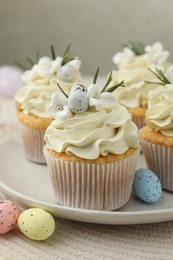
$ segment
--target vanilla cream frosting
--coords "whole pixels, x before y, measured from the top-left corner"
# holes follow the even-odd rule
[[[158,81],[156,77],[148,68],[149,68],[155,71],[155,67],[162,69],[163,73],[167,69],[168,65],[166,61],[169,55],[169,52],[164,50],[163,45],[159,42],[157,42],[152,45],[147,45],[144,49],[144,54],[138,56],[129,48],[125,47],[122,52],[117,53],[113,58],[114,63],[118,66],[118,70],[113,72],[113,79],[111,83],[116,84],[124,79],[125,88],[120,88],[116,89],[114,93],[118,101],[122,104],[128,108],[134,108],[143,107],[147,106],[148,100],[148,92],[159,85],[147,83],[145,81],[154,82]]]
[[[46,109],[46,105],[50,99],[51,95],[56,91],[58,91],[58,87],[56,83],[56,80],[53,79],[49,84],[37,84],[27,85],[19,89],[19,90],[16,94],[14,99],[16,108],[18,110],[22,110],[26,114],[34,115],[41,118],[52,118],[49,114]]]
[[[168,85],[158,87],[152,91],[149,92],[149,96],[148,109],[146,113],[146,124],[151,128],[157,131],[159,131],[164,135],[173,137],[173,84],[166,84]]]
[[[23,110],[24,113],[34,115],[41,118],[52,118],[48,112],[47,113],[46,104],[50,101],[51,95],[55,92],[60,91],[57,85],[57,82],[65,92],[69,95],[72,85],[76,82],[80,82],[81,76],[79,70],[81,63],[79,59],[75,59],[67,63],[68,65],[73,67],[73,80],[69,82],[63,81],[58,78],[58,70],[62,68],[61,66],[62,58],[58,56],[54,61],[48,57],[41,57],[38,63],[33,66],[31,70],[25,71],[22,77],[25,83],[25,86],[19,89],[14,98],[15,104],[17,110]]]
[[[86,159],[97,159],[100,155],[105,156],[109,153],[118,154],[122,154],[126,152],[129,148],[136,148],[138,145],[137,127],[132,121],[131,116],[125,107],[115,103],[114,109],[109,110],[105,109],[98,111],[92,108],[85,112],[80,114],[74,114],[73,117],[63,120],[58,119],[54,120],[51,124],[47,129],[45,135],[45,141],[48,148],[53,150],[59,153],[64,152],[68,155],[75,155],[78,157]]]
[[[122,80],[124,80],[125,84],[126,87],[120,87],[115,90],[114,93],[118,101],[122,104],[128,108],[135,108],[147,106],[148,100],[148,95],[149,91],[158,86],[157,84],[152,84],[144,82],[147,81],[158,81],[154,74],[150,71],[148,69],[150,66],[145,60],[143,55],[139,56],[135,56],[133,60],[133,61],[130,62],[125,64],[121,64],[119,70],[113,72],[113,82],[110,84],[116,84]]]

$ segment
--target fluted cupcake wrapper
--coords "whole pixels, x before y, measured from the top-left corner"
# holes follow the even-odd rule
[[[173,191],[173,147],[169,147],[156,144],[153,144],[141,139],[141,145],[143,153],[144,154],[147,165],[147,167],[155,173],[158,177],[161,183],[163,188],[167,190]]]
[[[44,140],[44,136],[45,130],[40,130],[33,128],[31,128],[22,124],[22,133],[23,141],[25,156],[28,160],[38,163],[42,164],[46,164],[45,158],[43,152],[43,148],[45,144]]]
[[[54,157],[52,157],[45,146],[44,151],[45,156],[50,173],[52,183],[57,200],[58,203],[65,206],[87,209],[102,210],[114,210],[119,208],[126,204],[130,197],[131,193],[134,176],[137,160],[140,150],[138,149],[130,156],[122,160],[116,161],[112,163],[101,164],[89,163],[86,160],[86,163],[66,161],[62,159],[58,159]]]

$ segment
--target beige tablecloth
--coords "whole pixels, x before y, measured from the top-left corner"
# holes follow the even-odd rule
[[[26,260],[24,259],[35,260],[39,259],[43,260],[66,259],[79,259],[83,260],[96,259],[153,259],[173,259],[173,221],[169,222],[152,224],[124,226],[91,224],[72,221],[61,219],[56,219],[56,229],[53,235],[48,240],[40,242],[33,241],[24,236],[17,228],[4,235],[0,235],[0,259],[13,260]],[[8,126],[1,126],[0,130],[1,138],[2,138],[4,132],[8,132],[12,130],[15,124]],[[0,199],[8,198],[0,190]],[[22,212],[25,208],[16,202]]]

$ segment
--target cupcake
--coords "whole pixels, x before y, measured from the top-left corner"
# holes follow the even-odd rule
[[[117,53],[113,58],[113,62],[117,65],[118,69],[113,72],[113,79],[111,84],[115,84],[123,79],[127,88],[119,88],[115,91],[115,95],[119,103],[127,107],[128,110],[132,115],[133,120],[139,128],[143,127],[145,124],[145,113],[147,109],[148,97],[148,92],[152,89],[157,86],[150,83],[152,81],[156,80],[155,75],[147,68],[153,69],[156,67],[161,69],[165,72],[168,65],[166,61],[169,55],[169,52],[164,50],[161,43],[157,42],[150,46],[149,45],[145,46],[144,44],[139,42],[135,43],[131,42],[126,45],[122,52]]]
[[[72,88],[69,96],[64,93],[54,93],[48,106],[48,110],[54,116],[55,120],[50,124],[45,133],[45,141],[44,152],[52,183],[58,204],[65,206],[85,209],[102,210],[115,210],[126,204],[130,197],[134,177],[134,173],[139,153],[137,129],[136,125],[132,122],[131,115],[124,106],[117,103],[114,95],[109,92],[114,90],[116,86],[112,88],[107,88],[111,78],[110,76],[104,87],[96,84],[98,74],[98,70],[91,85],[87,87],[75,83]]]
[[[165,77],[162,71],[158,70],[158,77],[161,81],[161,85],[149,92],[148,109],[146,113],[146,124],[147,126],[140,130],[139,134],[141,142],[141,146],[149,169],[156,173],[160,180],[163,188],[167,190],[173,191],[173,169],[172,165],[173,149],[173,84]],[[172,80],[173,78],[173,66],[172,68],[172,72],[169,69],[168,77],[169,79],[170,71],[172,74]]]
[[[45,164],[45,159],[43,154],[44,138],[44,134],[46,129],[53,119],[49,114],[46,109],[46,105],[51,96],[54,92],[59,90],[57,83],[61,84],[62,88],[69,94],[71,87],[76,81],[80,81],[80,74],[79,70],[81,61],[77,58],[72,58],[70,55],[70,45],[69,45],[63,55],[63,57],[56,57],[53,46],[51,49],[52,51],[52,58],[47,57],[43,57],[38,60],[38,63],[34,64],[34,62],[28,59],[33,66],[28,70],[25,71],[22,78],[25,83],[24,87],[20,88],[16,94],[14,98],[15,104],[17,111],[17,117],[21,124],[22,128],[22,132],[25,155],[25,157],[31,161],[38,163]]]

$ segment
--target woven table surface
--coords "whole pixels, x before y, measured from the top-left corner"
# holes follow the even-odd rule
[[[20,260],[31,259],[35,260],[40,259],[44,260],[63,259],[158,259],[173,259],[173,221],[153,224],[133,225],[106,225],[85,223],[56,218],[56,228],[54,234],[47,240],[40,242],[33,241],[24,236],[17,227],[5,235],[0,235],[0,260]],[[13,131],[16,126],[13,122],[12,124],[1,125],[0,130],[0,138],[11,131]],[[0,189],[0,199],[8,199],[8,198]],[[25,208],[24,206],[13,200],[22,212]]]

